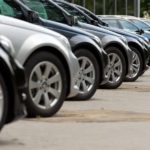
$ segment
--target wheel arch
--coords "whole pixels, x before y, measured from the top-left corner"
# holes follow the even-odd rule
[[[13,118],[14,111],[15,101],[15,92],[13,84],[13,80],[12,78],[13,74],[11,72],[9,68],[6,64],[1,58],[0,61],[0,65],[1,63],[0,68],[2,76],[4,79],[5,84],[7,85],[8,95],[9,95],[8,100],[8,111],[6,119],[6,120],[5,124],[6,123],[12,122],[11,121]]]

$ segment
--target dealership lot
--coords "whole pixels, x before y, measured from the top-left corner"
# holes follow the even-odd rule
[[[142,149],[145,150],[149,149],[150,129],[150,69],[141,77],[136,82],[130,83],[125,83],[119,88],[115,90],[97,90],[91,101],[66,101],[64,105],[57,115],[51,118],[42,118],[38,117],[35,119],[25,119],[21,121],[16,122],[5,127],[0,136],[0,147],[4,150],[24,150],[28,149],[45,150],[50,150],[48,149],[57,150],[95,150],[99,149],[108,150],[131,150],[135,149],[140,150]]]

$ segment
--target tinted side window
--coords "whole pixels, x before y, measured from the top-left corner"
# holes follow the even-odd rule
[[[11,16],[15,17],[15,13],[12,7],[10,7],[7,3],[2,0],[0,2],[0,14],[8,16]]]
[[[88,22],[85,16],[81,14],[78,10],[74,9],[74,7],[72,7],[64,3],[58,2],[56,3],[60,6],[73,16],[77,16],[79,21],[83,22],[88,23]]]
[[[23,19],[23,14],[19,6],[13,2],[12,1],[6,2],[3,0],[1,0],[0,3],[0,14],[8,16],[12,16],[13,17]]]
[[[47,19],[48,17],[45,9],[42,3],[35,1],[24,1],[25,4],[32,10],[38,12],[39,16],[42,18]]]
[[[60,10],[56,7],[50,4],[50,3],[43,0],[42,2],[38,1],[28,0],[29,1],[24,1],[24,2],[28,7],[37,12],[38,12],[40,17],[45,19],[52,20],[58,22],[62,22],[63,24],[66,20],[64,16]]]
[[[66,23],[66,19],[63,14],[61,10],[58,9],[58,8],[51,4],[46,4],[45,2],[44,6],[48,15],[48,19],[51,20],[58,22],[65,23]]]

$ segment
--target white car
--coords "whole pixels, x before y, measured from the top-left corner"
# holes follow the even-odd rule
[[[27,79],[28,84],[27,93],[28,98],[26,104],[28,115],[31,117],[39,115],[39,116],[48,117],[54,115],[61,107],[65,98],[75,96],[78,92],[78,88],[75,84],[76,80],[78,76],[79,68],[78,60],[77,59],[72,52],[68,40],[63,36],[55,32],[49,30],[42,27],[38,26],[22,21],[13,18],[0,15],[0,33],[5,36],[9,38],[12,42],[15,49],[15,58],[19,60],[19,61],[25,68]]]

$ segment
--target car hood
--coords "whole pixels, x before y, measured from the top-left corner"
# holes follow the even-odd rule
[[[136,34],[126,31],[122,31],[122,30],[108,27],[100,26],[101,27],[107,30],[114,32],[123,36],[128,37],[136,38],[137,40],[138,36]]]
[[[78,35],[79,34],[91,37],[92,38],[94,38],[96,36],[79,28],[74,27],[76,26],[71,26],[61,23],[53,21],[40,18],[42,21],[43,23],[44,21],[44,26],[45,24],[48,28],[48,26],[54,28],[61,29],[65,31],[68,31],[74,35]]]
[[[50,35],[57,38],[62,38],[60,37],[64,38],[64,36],[54,31],[46,29],[46,28],[41,27],[38,25],[33,24],[23,21],[13,18],[6,16],[0,15],[0,23],[8,25],[13,26],[20,28],[21,28],[33,31],[40,33],[42,33]]]
[[[111,35],[119,37],[123,37],[122,36],[116,33],[110,31],[106,29],[98,27],[98,26],[91,25],[86,23],[78,22],[78,26],[84,29],[86,29],[96,31],[101,33],[105,35]]]

